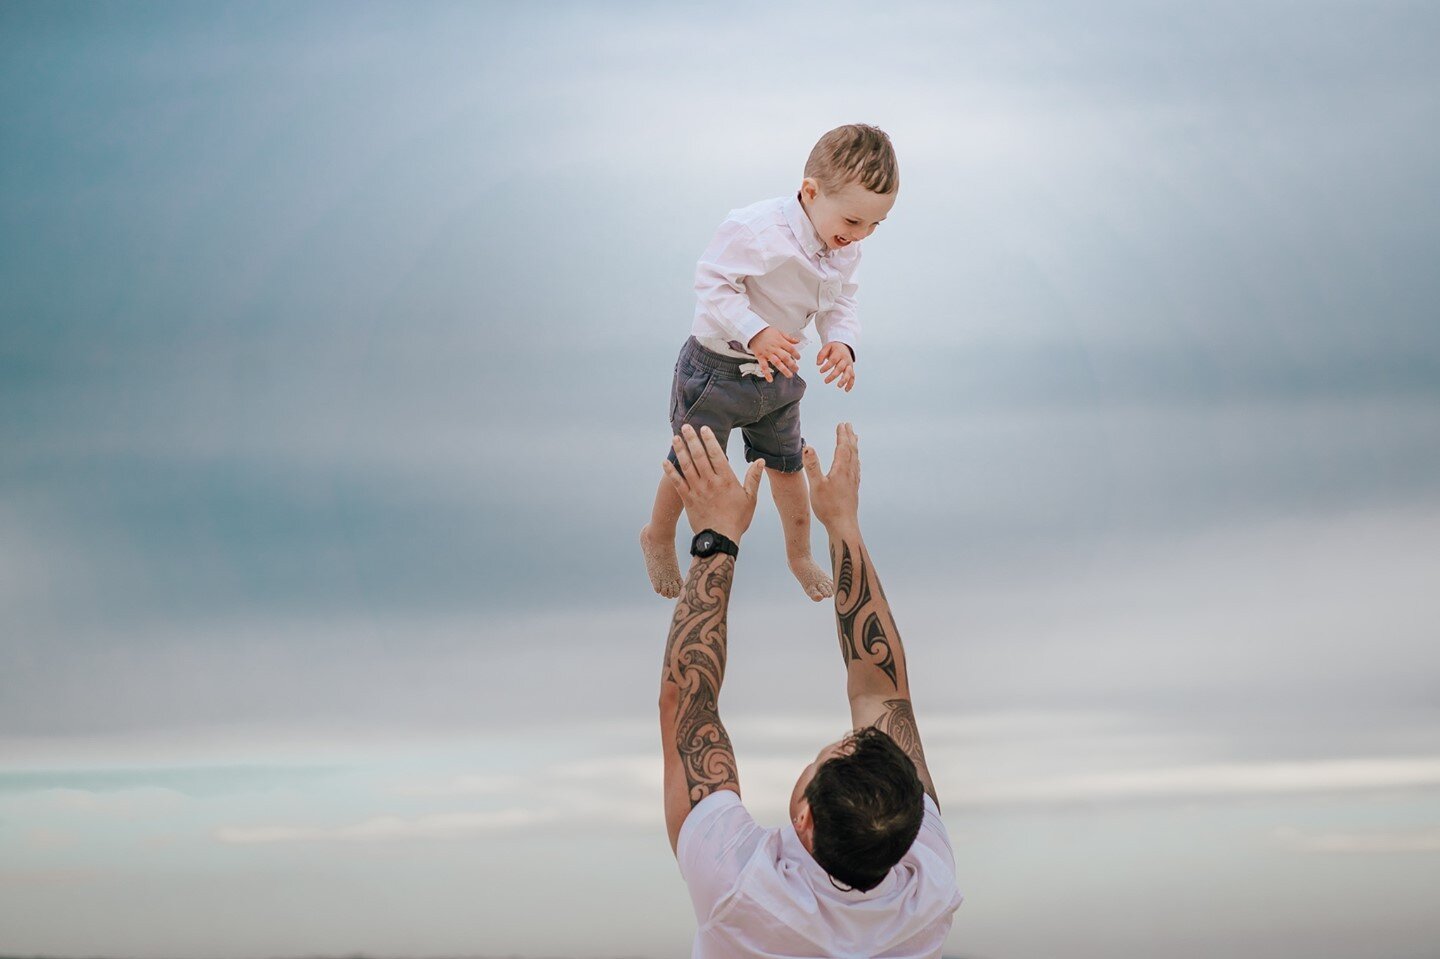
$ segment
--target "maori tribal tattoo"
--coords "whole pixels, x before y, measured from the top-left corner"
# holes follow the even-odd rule
[[[727,653],[726,616],[734,566],[733,558],[719,555],[707,561],[708,565],[692,570],[674,615],[665,654],[664,680],[679,687],[679,708],[675,727],[676,747],[686,779],[691,807],[721,787],[738,785],[738,773],[730,738],[718,715],[718,696],[724,675]]]
[[[908,699],[891,699],[884,702],[885,713],[874,724],[888,735],[915,764],[926,792],[938,806],[938,799],[929,775],[912,705]]]
[[[883,589],[871,572],[862,554],[852,554],[849,544],[842,541],[839,566],[836,572],[836,618],[842,654],[847,665],[864,657],[885,673],[894,688],[899,689],[896,664],[890,640],[880,617],[871,607],[872,599],[871,583],[872,578],[883,599]],[[834,561],[834,548],[832,544],[832,565]],[[860,621],[858,633],[855,626]],[[893,621],[889,629],[894,630]]]

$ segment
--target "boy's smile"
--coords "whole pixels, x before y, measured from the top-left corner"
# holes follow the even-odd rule
[[[895,201],[897,194],[878,194],[853,181],[831,193],[824,192],[814,178],[804,178],[799,193],[800,201],[817,233],[829,250],[841,249],[868,237],[887,216]]]

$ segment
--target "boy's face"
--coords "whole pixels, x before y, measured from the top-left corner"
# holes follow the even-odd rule
[[[814,178],[805,178],[800,189],[802,204],[818,234],[830,250],[839,249],[867,238],[887,216],[895,201],[897,194],[877,194],[852,181],[834,192],[825,193]]]

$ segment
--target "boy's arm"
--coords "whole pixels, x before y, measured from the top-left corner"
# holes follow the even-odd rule
[[[844,422],[837,427],[836,452],[829,475],[822,474],[815,450],[807,445],[802,455],[814,512],[829,534],[835,589],[835,611],[840,647],[847,671],[847,690],[855,729],[872,724],[888,734],[912,760],[925,791],[939,805],[936,790],[927,765],[911,702],[905,651],[887,600],[861,535],[858,521],[859,447],[852,427]]]
[[[816,328],[823,344],[837,342],[848,346],[852,363],[856,358],[860,333],[857,296],[858,292],[858,271],[860,251],[857,247],[855,259],[848,272],[842,277],[841,288],[833,306],[816,319]]]
[[[751,310],[745,282],[746,277],[764,275],[768,268],[763,250],[753,232],[743,224],[726,219],[697,263],[695,287],[699,307],[728,337],[742,344],[747,344],[770,324]]]
[[[750,308],[746,278],[764,274],[769,268],[762,245],[752,230],[732,220],[725,220],[697,264],[695,287],[699,308],[723,332],[726,339],[742,345],[755,355],[762,374],[767,381],[772,381],[772,368],[790,378],[798,368],[799,350],[795,345],[800,339],[775,329]]]
[[[735,559],[722,553],[693,560],[673,617],[664,655],[659,702],[664,778],[664,805],[668,836],[675,851],[682,825],[695,805],[721,789],[739,793],[738,771],[731,743],[717,708],[728,655],[727,616]],[[694,530],[711,529],[738,543],[750,524],[764,464],[762,459],[752,464],[742,486],[708,425],[698,433],[687,423],[672,441],[679,469],[666,460],[662,467],[679,494]]]

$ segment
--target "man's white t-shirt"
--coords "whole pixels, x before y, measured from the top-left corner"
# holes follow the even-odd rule
[[[722,789],[696,804],[682,825],[677,846],[677,861],[690,893],[698,924],[693,953],[694,959],[735,959],[739,957],[808,957],[831,959],[919,959],[939,956],[962,897],[957,885],[954,855],[936,804],[926,795],[923,821],[916,842],[880,885],[867,892],[838,888],[804,847],[791,823],[770,830],[757,825],[735,792]]]

